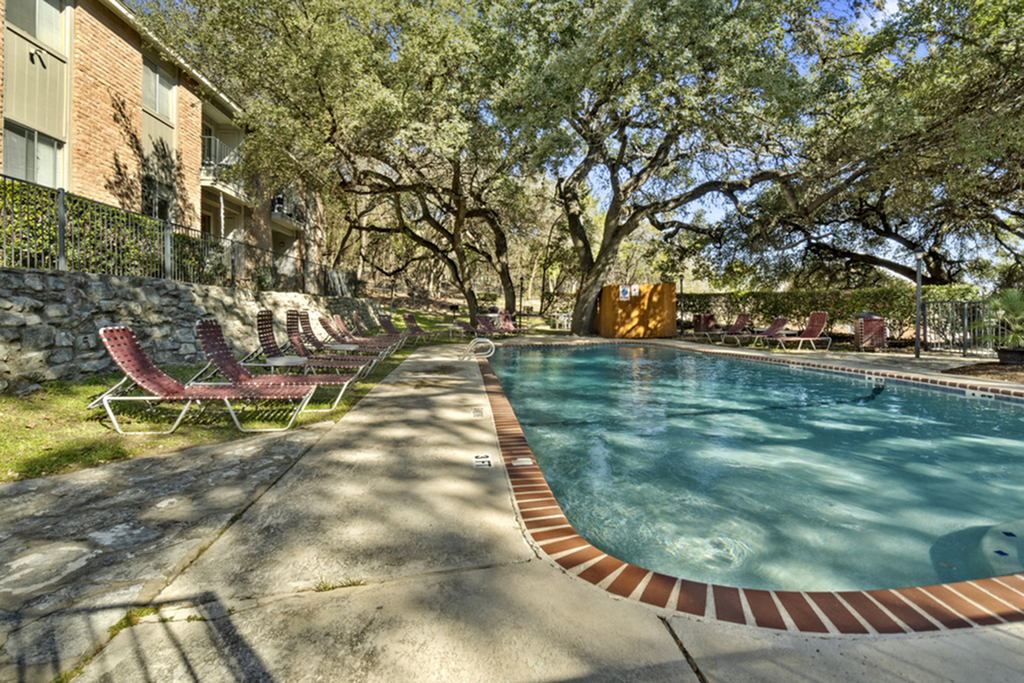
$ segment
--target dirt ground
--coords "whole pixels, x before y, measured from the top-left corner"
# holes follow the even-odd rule
[[[1024,365],[1001,364],[994,362],[986,362],[962,366],[943,371],[947,374],[951,374],[975,377],[983,379],[1000,380],[1020,383],[1024,383]]]

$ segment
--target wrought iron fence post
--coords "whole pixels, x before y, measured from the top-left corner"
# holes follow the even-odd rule
[[[963,302],[962,305],[962,354],[965,358],[968,354],[968,302]]]
[[[169,279],[173,279],[173,268],[172,235],[171,223],[169,219],[164,221],[164,268],[165,272],[164,277]]]
[[[58,252],[58,270],[67,271],[66,232],[66,197],[64,188],[57,189],[57,230]]]

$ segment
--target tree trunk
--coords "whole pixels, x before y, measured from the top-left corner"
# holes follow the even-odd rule
[[[507,262],[502,261],[498,270],[499,277],[504,291],[505,309],[510,313],[515,313],[518,311],[517,304],[517,296],[519,296],[515,288]]]
[[[571,333],[577,336],[593,335],[596,308],[600,292],[615,261],[622,239],[603,245],[593,265],[582,278],[572,316]]]

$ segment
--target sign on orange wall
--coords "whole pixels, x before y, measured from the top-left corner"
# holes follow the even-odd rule
[[[676,287],[674,283],[661,284],[631,285],[609,285],[602,288],[597,321],[597,331],[600,336],[611,338],[659,338],[674,337],[676,333]]]

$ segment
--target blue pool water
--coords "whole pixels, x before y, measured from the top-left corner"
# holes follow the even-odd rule
[[[717,584],[763,589],[838,590],[893,588],[987,577],[1021,571],[1024,540],[1024,410],[1003,402],[995,404],[888,382],[883,390],[860,378],[654,347],[599,345],[589,347],[503,348],[490,360],[552,489],[576,530],[598,548],[619,559],[666,574]]]

